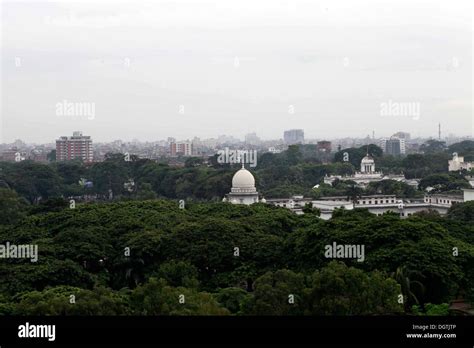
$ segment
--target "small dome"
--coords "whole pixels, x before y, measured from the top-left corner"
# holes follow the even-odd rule
[[[266,199],[264,198],[263,198],[259,201],[262,203],[266,203]]]
[[[244,168],[243,168],[238,171],[237,171],[233,177],[232,182],[232,186],[233,188],[246,189],[250,189],[255,188],[255,181],[254,177],[249,171]]]

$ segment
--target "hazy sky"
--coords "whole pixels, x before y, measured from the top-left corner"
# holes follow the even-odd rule
[[[204,138],[225,134],[241,137],[254,130],[261,138],[281,138],[285,129],[303,128],[307,138],[363,137],[375,131],[375,136],[389,136],[399,130],[408,131],[414,136],[436,135],[439,121],[445,134],[473,136],[473,0],[332,0],[328,1],[298,0],[132,1],[1,1],[1,40],[2,94],[0,144],[19,138],[29,142],[49,142],[80,129],[96,141],[120,139],[158,140],[170,136],[182,139],[198,136]],[[93,114],[61,115],[56,104],[65,102],[86,103],[95,108]],[[380,110],[388,105],[392,113],[387,115]],[[393,107],[409,111],[401,116]]]

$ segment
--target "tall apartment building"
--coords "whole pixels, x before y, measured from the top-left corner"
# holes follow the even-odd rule
[[[405,139],[403,139],[395,137],[391,137],[390,139],[381,139],[380,146],[385,153],[393,156],[397,156],[402,155],[406,153]]]
[[[172,157],[181,155],[182,156],[192,156],[193,152],[193,147],[191,142],[174,142],[170,143],[170,154]]]
[[[296,144],[304,144],[304,131],[301,129],[291,129],[293,130],[288,130],[284,132],[284,142],[289,145]]]
[[[81,159],[85,162],[93,162],[93,155],[92,140],[90,136],[83,136],[82,132],[77,131],[73,132],[73,136],[63,136],[56,140],[56,161],[64,161],[76,159]]]

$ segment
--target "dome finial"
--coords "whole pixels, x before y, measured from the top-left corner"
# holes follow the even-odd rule
[[[243,160],[242,163],[242,169],[245,169],[244,162]]]

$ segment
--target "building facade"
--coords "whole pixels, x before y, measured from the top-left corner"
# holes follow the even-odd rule
[[[288,130],[284,132],[284,142],[289,145],[300,144],[304,144],[304,131],[301,129],[291,129],[293,130]]]
[[[398,156],[406,154],[406,144],[405,139],[396,137],[392,137],[389,139],[382,139],[380,142],[380,146],[385,153],[394,156]]]
[[[93,155],[92,140],[90,136],[84,136],[81,132],[77,131],[73,132],[73,136],[63,136],[56,140],[56,161],[64,161],[76,159],[80,159],[84,162],[93,162]]]
[[[192,156],[193,154],[193,144],[190,142],[171,142],[170,145],[170,154],[172,157],[179,156]]]
[[[465,162],[463,156],[458,156],[457,154],[453,154],[453,159],[448,161],[448,163],[449,171],[453,171],[468,170],[468,171],[474,168],[474,162]]]
[[[345,180],[350,180],[356,182],[357,186],[365,188],[372,182],[378,182],[384,180],[392,180],[404,182],[412,186],[417,187],[418,182],[411,180],[405,179],[404,175],[385,175],[381,172],[377,172],[375,168],[375,161],[373,157],[368,154],[361,160],[360,169],[361,170],[350,176],[333,175],[324,177],[324,183],[330,185],[337,179],[344,181]]]

